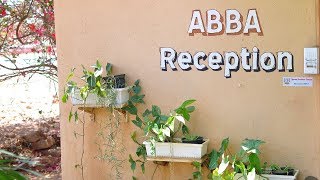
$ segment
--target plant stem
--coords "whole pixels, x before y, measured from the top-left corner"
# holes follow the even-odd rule
[[[159,165],[157,163],[157,165],[152,175],[151,179],[153,180],[155,173]]]
[[[83,160],[85,152],[85,146],[84,148],[85,144],[85,118],[84,120],[85,116],[84,112],[83,110],[83,115],[82,130],[82,151],[80,164],[81,166],[81,172],[82,180],[84,180],[84,173]]]

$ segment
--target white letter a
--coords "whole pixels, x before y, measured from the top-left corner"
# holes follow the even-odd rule
[[[193,33],[194,30],[200,30],[201,33],[204,33],[205,31],[201,15],[201,12],[198,10],[194,11],[193,12],[192,18],[189,28],[188,33]]]

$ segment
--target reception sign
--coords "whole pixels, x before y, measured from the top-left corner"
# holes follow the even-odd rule
[[[290,72],[294,72],[294,57],[289,51],[280,51],[276,53],[268,52],[261,53],[258,47],[253,47],[251,52],[249,48],[243,47],[239,53],[227,50],[223,53],[214,51],[208,53],[201,51],[197,52],[193,55],[187,51],[177,53],[172,47],[162,47],[160,50],[160,66],[162,71],[166,71],[170,68],[171,70],[176,71],[179,69],[183,71],[189,71],[194,68],[199,71],[206,71],[210,69],[214,71],[218,71],[222,70],[224,65],[224,76],[230,79],[232,71],[238,71],[242,67],[247,72],[259,72],[261,69],[267,72],[272,72],[276,70],[281,71],[287,70]],[[200,33],[205,36],[210,35],[223,35],[221,34],[234,35],[245,34],[250,38],[250,33],[256,33],[261,36],[263,35],[262,30],[258,16],[258,12],[254,9],[249,9],[245,23],[242,20],[242,16],[238,10],[233,9],[225,11],[226,17],[223,17],[217,10],[213,9],[206,12],[206,26],[203,22],[201,11],[197,10],[193,11],[188,31],[188,35],[193,36]],[[216,37],[212,37],[208,36],[208,38],[218,38]],[[221,21],[225,18],[225,22]]]

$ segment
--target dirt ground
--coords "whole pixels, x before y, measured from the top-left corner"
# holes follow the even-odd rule
[[[35,77],[30,80],[26,79],[16,79],[4,82],[0,82],[0,149],[4,149],[19,155],[32,158],[32,160],[38,161],[40,165],[28,168],[42,174],[44,178],[53,179],[61,179],[61,160],[60,137],[60,125],[58,117],[59,113],[58,98],[57,93],[56,84],[43,77]],[[37,177],[29,176],[32,179],[43,179]]]
[[[19,155],[22,156],[28,157],[39,162],[39,165],[32,167],[27,167],[30,169],[40,173],[46,178],[51,179],[61,179],[61,164],[60,166],[61,158],[60,139],[59,122],[58,118],[51,118],[47,119],[43,119],[39,122],[33,121],[27,121],[23,123],[19,124],[0,124],[0,149],[4,149]],[[29,142],[24,137],[30,135],[28,136],[36,137],[38,133],[43,135],[39,139],[45,139],[49,137],[53,137],[54,142],[46,145],[51,146],[44,149],[37,149]],[[39,179],[38,177],[30,176],[31,179]]]

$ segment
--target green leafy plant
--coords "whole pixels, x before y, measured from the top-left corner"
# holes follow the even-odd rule
[[[172,111],[168,114],[163,114],[159,106],[153,105],[151,109],[146,109],[142,114],[141,119],[138,114],[135,106],[129,106],[124,109],[131,113],[136,115],[134,120],[132,122],[140,129],[143,134],[141,140],[151,142],[152,148],[154,153],[156,142],[180,142],[181,140],[176,139],[177,134],[180,132],[184,134],[189,134],[189,129],[185,123],[190,120],[190,114],[196,109],[192,105],[196,100],[185,100],[179,107]],[[139,132],[135,131],[131,134],[131,138],[138,146],[136,150],[136,156],[139,158],[135,160],[130,154],[129,159],[129,163],[130,161],[132,171],[135,171],[138,163],[140,164],[143,174],[145,170],[145,165],[147,153],[145,145],[138,140],[138,133]]]
[[[291,168],[293,167],[287,165],[285,166],[281,166],[276,164],[272,164],[270,167],[271,171],[272,174],[285,175],[294,175],[294,168]]]
[[[194,141],[202,137],[199,136],[190,134],[187,134],[184,136],[185,140],[190,141]]]
[[[34,175],[38,177],[42,177],[42,175],[25,167],[26,165],[30,166],[34,166],[38,164],[38,161],[34,161],[29,158],[16,155],[12,153],[5,150],[0,149],[0,179],[7,180],[24,180],[28,179],[28,178],[20,172],[23,171]]]
[[[95,94],[98,98],[97,104],[101,107],[110,110],[110,114],[105,121],[98,122],[100,128],[97,134],[98,139],[96,141],[98,148],[98,152],[97,159],[105,161],[112,166],[112,169],[115,173],[115,177],[111,179],[121,179],[122,174],[121,170],[125,161],[121,156],[125,150],[125,146],[123,145],[120,124],[120,115],[126,112],[133,114],[137,111],[136,104],[139,103],[144,103],[143,98],[145,97],[141,93],[141,86],[139,85],[140,81],[138,79],[134,84],[134,86],[130,87],[131,96],[126,106],[121,109],[115,103],[117,92],[116,90],[119,86],[119,81],[118,76],[114,76],[112,73],[112,66],[109,62],[104,69],[99,61],[97,61],[92,67],[94,71],[87,70],[83,65],[82,68],[83,75],[80,79],[83,84],[79,84],[72,80],[75,76],[75,69],[72,69],[66,80],[66,85],[62,99],[65,104],[70,97],[75,95],[78,92],[83,103],[82,118],[80,118],[77,109],[74,113],[72,107],[69,113],[69,121],[74,118],[75,123],[81,122],[82,126],[82,133],[73,132],[76,138],[81,137],[82,139],[82,150],[80,163],[74,166],[81,169],[82,180],[84,177],[83,169],[84,169],[83,159],[85,152],[84,146],[85,138],[85,126],[86,122],[84,114],[84,108],[86,108],[86,103],[87,99],[90,94]],[[105,68],[105,75],[102,74]],[[124,86],[126,84],[120,84]],[[124,75],[123,80],[124,82]]]
[[[213,149],[209,155],[209,159],[208,168],[212,171],[209,175],[209,179],[233,179],[236,173],[241,173],[244,179],[253,180],[257,173],[259,176],[262,172],[262,169],[259,156],[260,152],[259,148],[264,142],[260,140],[252,139],[246,139],[242,142],[240,151],[235,154],[231,154],[228,149],[229,143],[229,138],[227,138],[222,141],[219,151]]]
[[[96,60],[96,64],[92,65],[93,71],[88,71],[83,65],[82,68],[83,75],[81,78],[83,85],[79,85],[71,79],[74,77],[74,73],[75,69],[73,68],[69,74],[66,81],[66,85],[62,99],[63,103],[67,102],[70,96],[75,95],[75,93],[80,93],[80,96],[84,103],[85,104],[89,94],[96,94],[101,101],[96,103],[108,106],[114,105],[116,94],[115,90],[116,82],[114,76],[110,73],[112,73],[112,66],[109,62],[105,67],[106,71],[106,77],[103,76],[103,68],[100,62]],[[69,122],[73,116],[77,122],[76,111],[73,115],[71,110],[70,113],[69,118]]]

